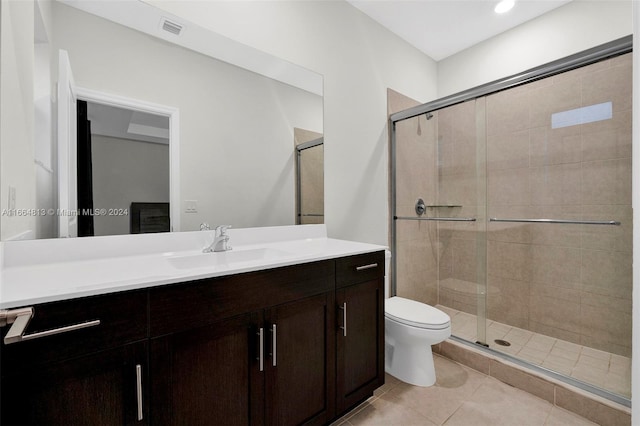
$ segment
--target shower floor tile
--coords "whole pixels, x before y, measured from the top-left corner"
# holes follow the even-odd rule
[[[514,356],[535,364],[626,397],[631,398],[631,359],[629,358],[554,338],[537,333],[489,320],[486,323],[487,342],[492,349]],[[474,342],[478,340],[477,316],[437,304],[438,309],[442,310],[451,317],[453,335]],[[496,339],[506,340],[512,346],[502,346],[495,343]]]

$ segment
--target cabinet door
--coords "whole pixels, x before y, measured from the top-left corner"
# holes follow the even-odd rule
[[[262,315],[246,314],[209,325],[151,340],[150,359],[152,398],[152,423],[158,425],[186,425],[190,426],[220,424],[231,425],[261,424],[263,420],[264,374],[260,372],[258,363],[259,337],[255,334]]]
[[[14,366],[3,363],[2,368],[3,376],[1,382],[1,423],[15,425],[59,425],[63,426],[82,425],[147,425],[148,412],[146,404],[147,351],[146,343],[142,342],[55,363],[39,365],[32,365],[19,369]]]
[[[336,336],[337,354],[337,409],[339,414],[373,394],[373,391],[384,383],[384,295],[382,278],[346,287],[336,292],[337,316]]]
[[[324,424],[335,415],[334,397],[335,351],[333,334],[334,324],[334,292],[330,292],[273,308],[266,312],[266,321],[269,339],[266,373],[266,403],[268,424],[287,425],[310,424]]]

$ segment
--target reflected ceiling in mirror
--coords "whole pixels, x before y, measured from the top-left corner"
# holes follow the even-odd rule
[[[171,152],[171,227],[175,230],[198,230],[202,222],[213,224],[227,223],[240,227],[289,225],[296,223],[295,148],[294,128],[301,128],[322,134],[322,76],[213,33],[139,1],[56,1],[29,8],[16,0],[2,3],[2,14],[12,18],[11,26],[2,26],[3,78],[1,92],[3,105],[19,100],[24,107],[1,111],[2,235],[3,240],[56,237],[56,217],[58,206],[58,183],[57,138],[52,134],[55,103],[51,96],[57,81],[57,51],[67,50],[76,85],[84,90],[161,106],[179,111],[179,130]],[[148,203],[161,200],[139,198],[117,206],[93,206],[102,209],[130,209],[130,202]],[[171,34],[161,28],[167,21],[180,26],[180,35]],[[125,160],[109,159],[114,169]],[[130,119],[131,123],[145,126],[144,120]],[[33,52],[34,62],[28,59],[28,52]],[[18,59],[11,62],[3,60],[10,56]],[[30,117],[30,102],[35,113]]]

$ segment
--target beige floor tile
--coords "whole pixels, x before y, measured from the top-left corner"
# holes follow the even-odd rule
[[[612,374],[610,373],[605,375],[603,387],[608,390],[626,397],[629,398],[631,397],[631,374],[624,375]]]
[[[534,333],[529,331],[518,328],[513,327],[507,334],[505,337],[506,340],[513,344],[517,344],[523,346],[530,340]]]
[[[374,391],[374,397],[377,397],[391,390],[403,382],[394,377],[389,374],[385,374],[385,384],[379,388]]]
[[[599,387],[603,387],[606,374],[604,371],[600,370],[587,366],[583,366],[577,365],[571,373],[571,377],[575,378],[575,379],[589,383]]]
[[[416,425],[427,426],[436,426],[436,424],[431,422],[425,417],[417,412],[412,408],[402,404],[399,400],[388,397],[386,393],[383,397],[378,398],[367,404],[364,408],[354,415],[348,418],[349,423],[354,426],[364,425],[371,426],[375,425],[388,426],[412,426]]]
[[[547,426],[591,426],[597,424],[575,414],[558,407],[553,407],[544,425]]]
[[[610,353],[595,349],[588,347],[584,346],[582,350],[581,354],[592,358],[596,358],[605,360],[609,360],[611,356],[611,354]]]
[[[587,356],[582,353],[577,361],[577,366],[582,367],[591,367],[589,368],[600,370],[605,372],[609,370],[609,359],[594,358]]]
[[[631,359],[629,358],[554,338],[489,320],[487,324],[487,339],[491,348],[504,353],[518,357],[524,360],[549,369],[601,387],[624,396],[630,395],[630,385],[625,378],[631,376]],[[475,342],[477,338],[477,325],[476,316],[440,305],[452,316],[452,334],[467,340]],[[495,338],[501,338],[511,343],[509,347],[500,346],[494,343]],[[495,330],[508,330],[502,338]],[[601,373],[594,373],[589,370],[599,370]]]
[[[539,351],[528,346],[524,346],[517,354],[520,358],[538,365],[542,364],[546,358],[548,354],[548,352]]]
[[[435,355],[434,360],[437,376],[436,385],[429,387],[421,387],[409,385],[403,383],[387,393],[382,398],[394,400],[405,406],[409,407],[425,417],[432,422],[439,425],[448,419],[462,404],[466,399],[471,398],[480,385],[487,380],[487,376],[443,357]]]
[[[561,340],[558,339],[555,344],[553,349],[557,349],[561,350],[565,352],[576,353],[580,353],[583,347],[580,345],[574,343]]]
[[[515,343],[513,343],[509,346],[505,346],[499,345],[495,343],[491,343],[489,347],[497,351],[511,355],[517,355],[519,352],[523,347],[522,345]],[[509,341],[508,339],[505,340]]]
[[[556,358],[560,358],[572,361],[575,365],[580,355],[579,349],[578,347],[578,351],[568,351],[559,347],[558,348],[557,341],[550,353],[548,357],[556,359]]]
[[[492,321],[488,324],[488,328],[491,329],[501,332],[505,335],[514,327],[507,325],[498,322]]]
[[[573,366],[568,366],[565,364],[559,363],[555,363],[552,361],[546,360],[540,365],[543,367],[556,372],[569,376],[571,375],[573,368]]]
[[[529,348],[534,349],[538,351],[545,352],[549,353],[553,347],[557,340],[557,339],[546,336],[539,334],[534,334],[525,346]]]
[[[487,382],[480,386],[471,399],[466,402],[443,424],[449,426],[489,425],[496,426],[502,425],[509,426],[543,425],[553,407],[550,403],[527,393],[514,388],[490,377]]]

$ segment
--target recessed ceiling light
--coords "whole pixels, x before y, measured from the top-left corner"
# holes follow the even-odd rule
[[[501,14],[506,12],[512,9],[516,1],[512,0],[503,0],[498,3],[494,9],[495,13]]]

